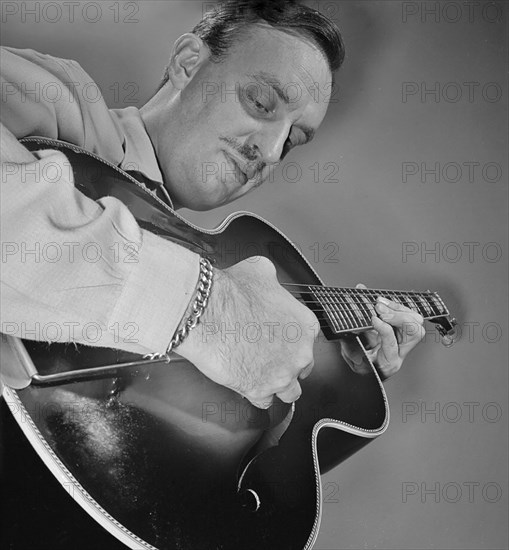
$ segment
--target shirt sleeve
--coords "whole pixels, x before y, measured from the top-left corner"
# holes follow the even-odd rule
[[[89,199],[75,189],[65,154],[57,151],[40,151],[38,161],[24,165],[4,165],[2,172],[1,205],[2,264],[1,269],[2,333],[35,340],[73,342],[102,347],[112,347],[136,353],[164,352],[193,295],[199,276],[199,258],[197,254],[140,228],[127,208],[119,201],[109,196],[96,202]]]
[[[69,163],[64,154],[56,151],[41,151],[33,164],[4,164],[1,175],[1,222],[2,254],[1,269],[2,333],[35,340],[82,343],[94,346],[116,348],[137,353],[164,352],[187,308],[195,290],[199,274],[199,255],[140,228],[126,206],[111,196],[94,202],[76,190]],[[80,145],[84,138],[80,110],[76,103],[48,101],[42,96],[26,94],[51,82],[63,83],[56,67],[54,74],[19,56],[6,64],[2,53],[2,122],[17,138],[29,135],[59,137]]]

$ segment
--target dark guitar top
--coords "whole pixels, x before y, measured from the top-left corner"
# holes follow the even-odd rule
[[[51,499],[60,498],[77,514],[71,496],[102,526],[130,548],[209,550],[291,550],[311,548],[317,537],[321,513],[320,475],[346,459],[386,429],[388,422],[388,408],[383,388],[374,368],[370,375],[355,374],[341,357],[337,336],[324,316],[322,333],[315,344],[315,369],[301,384],[304,392],[294,407],[277,400],[269,410],[258,409],[234,392],[212,382],[187,361],[177,358],[169,364],[158,362],[122,368],[113,376],[87,377],[74,381],[42,383],[44,376],[67,371],[140,361],[141,357],[119,351],[60,344],[22,341],[41,378],[24,389],[7,389],[3,394],[24,433],[66,491],[50,489],[44,472],[32,481],[34,492],[42,479]],[[204,231],[187,222],[131,177],[79,148],[51,140],[33,139],[23,142],[30,149],[58,148],[64,151],[73,166],[77,188],[92,199],[113,195],[129,207],[140,226],[210,258],[214,265],[221,269],[248,257],[254,253],[268,256],[275,263],[280,282],[322,286],[322,282],[297,249],[275,228],[254,214],[235,214],[216,231]],[[51,548],[99,548],[101,536],[97,535],[95,544],[77,529],[76,540],[69,544],[70,529],[60,547],[57,540]],[[3,361],[19,361],[19,348],[3,345]],[[9,549],[22,536],[19,522],[2,536],[10,536]],[[21,468],[11,457],[19,454],[7,447],[5,465],[15,471]],[[117,543],[111,537],[104,547],[113,550]],[[42,493],[36,501],[52,509]],[[7,437],[20,439],[11,425]],[[61,518],[53,517],[55,530]],[[44,523],[43,532],[53,528]]]

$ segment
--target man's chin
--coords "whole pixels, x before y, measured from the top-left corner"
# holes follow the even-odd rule
[[[198,189],[194,196],[182,198],[181,206],[194,211],[208,211],[231,203],[243,196],[246,192],[247,186],[241,185],[237,180],[231,181],[218,181],[214,182],[215,186],[215,193],[211,193],[211,187],[205,190],[200,194]]]
[[[183,205],[184,207],[194,211],[209,211],[220,207],[230,203],[237,199],[233,194],[228,194],[220,197],[213,197],[194,199],[187,202]]]

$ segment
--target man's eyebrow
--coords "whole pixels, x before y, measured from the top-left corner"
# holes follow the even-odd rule
[[[255,74],[247,75],[255,80],[274,89],[279,97],[286,105],[290,104],[291,100],[278,79],[274,74],[261,71]],[[302,130],[306,138],[305,144],[311,141],[315,135],[315,130],[310,127],[302,125],[297,125],[295,126]]]
[[[290,99],[288,95],[284,90],[282,85],[276,76],[271,73],[262,71],[248,76],[259,82],[274,89],[277,94],[282,101],[286,104],[290,104]]]

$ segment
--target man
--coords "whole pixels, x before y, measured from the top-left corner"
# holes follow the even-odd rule
[[[199,256],[140,228],[125,206],[109,196],[92,202],[73,188],[73,177],[64,154],[45,150],[34,157],[15,139],[37,134],[75,143],[124,168],[135,170],[176,208],[209,209],[233,201],[261,184],[273,166],[295,147],[309,142],[325,117],[333,73],[341,65],[345,51],[336,25],[319,13],[291,2],[227,2],[206,16],[192,31],[176,40],[161,88],[139,112],[133,108],[109,112],[104,103],[80,101],[80,91],[92,81],[76,63],[25,51],[6,50],[3,54],[2,164],[2,237],[10,246],[2,272],[2,322],[10,334],[23,336],[23,323],[72,323],[79,328],[95,321],[102,329],[100,340],[91,342],[83,331],[61,332],[55,340],[118,348],[142,354],[164,352],[178,328],[192,315],[199,272]],[[275,323],[275,335],[264,334],[257,342],[234,342],[217,334],[204,340],[199,329],[192,329],[176,350],[214,381],[236,391],[261,408],[269,407],[275,395],[287,403],[297,400],[301,391],[299,382],[313,367],[313,337],[318,319],[279,285],[273,265],[265,257],[254,261],[244,261],[223,270],[214,269],[211,295],[200,319],[207,323]],[[379,316],[372,319],[374,331],[368,333],[369,355],[385,378],[398,370],[405,356],[423,338],[422,317],[401,305],[382,299],[376,304]],[[74,261],[32,262],[21,249],[37,251],[37,243],[57,243],[75,247]],[[54,101],[31,101],[28,89],[54,82],[69,93]],[[343,351],[351,367],[361,372],[369,368],[366,358],[343,342]],[[291,344],[276,330],[291,321],[302,327],[302,338]],[[114,338],[113,328],[134,322],[138,328],[135,340]],[[91,241],[100,247],[100,262],[77,261]],[[210,83],[237,90],[236,97],[204,93]],[[134,256],[134,262],[119,262],[114,253],[128,249]],[[300,91],[295,100],[284,93],[292,84]],[[204,178],[206,163],[222,167]]]

